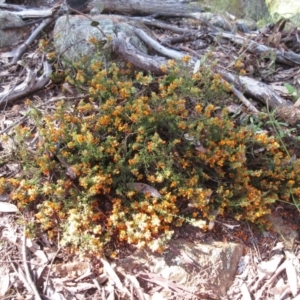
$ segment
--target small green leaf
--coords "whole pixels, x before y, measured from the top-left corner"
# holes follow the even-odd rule
[[[165,80],[166,83],[170,84],[178,77],[175,75],[170,75],[166,77]]]
[[[289,94],[294,95],[296,94],[296,89],[291,85],[287,83],[284,84],[284,85],[287,90],[288,90]]]
[[[97,21],[92,21],[90,25],[94,27],[97,27],[100,23]]]

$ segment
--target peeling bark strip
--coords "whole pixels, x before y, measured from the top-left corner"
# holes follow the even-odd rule
[[[203,10],[198,3],[195,3],[195,1],[188,0],[184,1],[172,0],[129,0],[102,0],[101,3],[103,6],[103,12],[106,13],[114,12],[117,13],[133,15],[137,14],[140,15],[148,15],[161,13],[178,14],[183,13],[202,12]]]

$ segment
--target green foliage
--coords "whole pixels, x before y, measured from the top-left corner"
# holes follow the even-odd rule
[[[238,16],[240,19],[243,15],[243,7],[240,0],[214,0],[212,1],[204,1],[205,4],[209,5],[213,11],[217,13],[223,13],[226,11],[232,14],[234,14]]]
[[[300,98],[300,90],[298,90],[294,87],[291,85],[287,83],[284,84],[284,85],[291,96],[293,96],[294,99],[297,100]]]
[[[291,160],[277,138],[264,132],[258,133],[249,126],[237,126],[226,110],[215,106],[230,100],[230,87],[217,75],[211,76],[208,70],[200,69],[199,73],[189,75],[185,70],[189,58],[185,58],[180,67],[173,61],[161,69],[171,71],[166,75],[156,78],[148,74],[134,71],[129,64],[121,68],[114,64],[107,71],[99,61],[93,61],[87,71],[78,64],[75,78],[67,75],[66,80],[79,87],[85,83],[89,89],[90,97],[71,104],[59,101],[53,111],[41,112],[34,107],[30,116],[34,126],[20,126],[15,129],[15,140],[19,143],[16,152],[24,171],[20,177],[0,180],[0,192],[10,192],[12,199],[22,208],[34,205],[38,210],[35,215],[36,222],[53,238],[61,231],[61,243],[86,253],[104,251],[110,241],[128,242],[141,247],[147,245],[154,250],[161,251],[172,235],[172,226],[178,226],[190,218],[205,220],[212,218],[211,212],[217,210],[219,214],[227,212],[240,219],[263,223],[263,216],[270,211],[270,204],[279,199],[290,201],[290,195],[298,199],[300,192],[300,160]],[[135,188],[134,182],[146,184],[159,192],[160,196]],[[38,137],[34,151],[29,152],[23,147],[32,141],[33,136]],[[182,214],[182,208],[188,208],[189,215]]]

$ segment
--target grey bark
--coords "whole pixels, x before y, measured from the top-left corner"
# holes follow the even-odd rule
[[[32,72],[27,66],[26,69],[27,73],[26,78],[24,82],[14,87],[8,91],[4,91],[0,93],[0,106],[5,106],[12,101],[20,98],[39,90],[45,87],[45,85],[49,82],[52,71],[51,65],[47,62],[43,62],[43,74],[39,76],[40,68]]]
[[[188,0],[184,1],[172,0],[129,0],[101,0],[100,2],[103,7],[103,12],[108,13],[112,12],[116,13],[134,15],[148,15],[161,13],[168,14],[186,14],[194,12],[200,12],[204,10],[197,1]],[[96,1],[99,3],[99,0]]]
[[[222,33],[212,33],[216,36],[223,37],[221,38],[226,38],[239,45],[247,45],[247,51],[254,53],[260,54],[267,53],[273,53],[277,62],[292,66],[299,66],[300,64],[300,54],[295,53],[290,51],[282,51],[272,48],[266,46],[238,35],[236,35],[229,33],[224,32]]]

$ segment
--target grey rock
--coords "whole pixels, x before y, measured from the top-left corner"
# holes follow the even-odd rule
[[[28,30],[28,28],[24,27],[25,24],[21,17],[15,15],[7,11],[0,11],[0,48],[7,47],[12,47],[18,44],[22,40],[23,40]]]
[[[98,22],[98,26],[91,26],[92,21],[88,17],[77,15],[61,16],[56,22],[54,30],[54,44],[57,53],[62,55],[66,59],[71,62],[80,60],[83,56],[87,56],[89,60],[93,58],[98,49],[93,44],[88,41],[92,36],[102,43],[104,48],[106,48],[107,38],[100,32],[103,31],[107,37],[112,39],[121,36],[130,41],[130,43],[140,51],[147,54],[147,49],[143,42],[134,34],[132,25],[128,24],[128,22],[123,22],[121,18],[103,15],[92,16],[93,22]]]
[[[243,252],[243,246],[235,243],[229,243],[215,242],[203,244],[195,244],[182,239],[170,241],[170,248],[162,254],[156,254],[146,250],[138,250],[130,256],[124,259],[117,261],[117,269],[134,274],[143,271],[147,268],[149,272],[157,274],[166,279],[176,283],[190,288],[191,291],[199,291],[205,285],[207,291],[211,291],[220,296],[225,296],[227,291],[232,283],[236,274],[238,264]],[[171,292],[165,289],[160,293],[166,298],[171,297]],[[194,279],[197,275],[201,274],[202,278]]]

